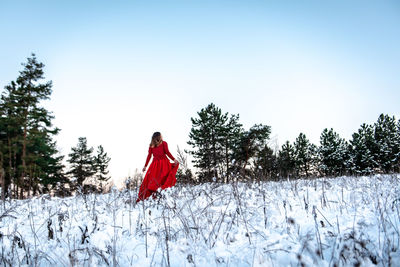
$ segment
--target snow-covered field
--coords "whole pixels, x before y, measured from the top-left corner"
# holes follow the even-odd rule
[[[161,200],[151,200],[136,204],[136,191],[117,191],[104,195],[88,195],[61,199],[57,198],[42,197],[29,200],[13,200],[0,207],[1,265],[8,266],[24,265],[29,266],[158,266],[246,266],[346,266],[363,265],[400,266],[400,175],[360,177],[323,178],[314,180],[298,180],[279,182],[245,183],[223,185],[209,184],[198,186],[176,187],[163,192]]]

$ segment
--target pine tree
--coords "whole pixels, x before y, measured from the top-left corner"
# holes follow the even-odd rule
[[[95,159],[92,154],[93,152],[93,148],[87,146],[87,141],[86,137],[79,137],[77,146],[71,148],[72,152],[67,156],[69,156],[68,163],[70,163],[70,170],[68,174],[72,175],[72,178],[75,178],[78,186],[82,186],[85,179],[92,177],[96,172],[95,163]]]
[[[242,131],[240,135],[239,144],[235,152],[235,160],[240,170],[242,175],[245,175],[246,167],[249,163],[253,163],[253,166],[257,169],[262,167],[256,163],[260,163],[255,159],[263,157],[262,153],[268,152],[266,149],[267,144],[271,131],[271,127],[266,125],[256,124],[247,131]],[[254,162],[250,161],[254,158]]]
[[[224,171],[225,182],[229,182],[231,178],[232,174],[235,174],[237,170],[237,165],[235,165],[237,158],[236,152],[238,147],[238,143],[240,142],[241,135],[243,131],[241,122],[239,124],[239,116],[237,113],[236,115],[232,114],[226,124],[221,127],[221,141],[222,141],[224,164],[225,164],[223,169]]]
[[[179,168],[177,171],[176,177],[178,182],[182,184],[193,184],[195,182],[193,178],[193,175],[190,169],[185,169]]]
[[[17,78],[18,90],[16,91],[19,103],[20,114],[22,121],[23,132],[22,145],[22,169],[21,178],[23,183],[28,171],[27,168],[27,156],[28,134],[29,128],[37,128],[41,124],[47,126],[51,125],[50,120],[52,118],[45,109],[38,106],[40,100],[48,100],[52,90],[52,82],[50,81],[43,83],[37,83],[44,78],[44,74],[43,70],[44,64],[37,61],[35,55],[32,53],[32,57],[28,59],[28,63],[24,64],[24,70],[20,72],[20,76]],[[32,186],[32,175],[29,174],[30,182]]]
[[[51,138],[59,132],[59,128],[54,128],[51,121],[55,117],[44,108],[40,106],[41,101],[49,99],[52,91],[52,81],[44,82],[44,64],[38,62],[34,54],[27,61],[27,63],[23,64],[24,68],[16,80],[7,85],[2,95],[0,104],[2,112],[2,125],[4,134],[1,135],[5,158],[3,162],[6,175],[5,190],[7,190],[12,181],[20,190],[20,192],[14,192],[15,196],[23,197],[25,191],[28,194],[37,192],[42,184],[45,186],[61,181],[62,175],[62,168],[61,159],[56,148],[55,143]],[[55,171],[59,174],[55,176]]]
[[[4,110],[0,109],[0,185],[2,189],[1,195],[1,199],[4,203],[6,196],[6,192],[8,188],[8,186],[6,190],[6,176],[4,168],[4,161],[5,157],[4,154],[6,151],[6,143],[4,142],[6,139],[6,126],[3,114]]]
[[[282,147],[278,154],[278,164],[281,175],[281,176],[285,177],[289,177],[290,176],[294,173],[296,165],[295,155],[295,151],[293,146],[291,145],[289,141],[286,141],[286,143],[282,145]]]
[[[12,183],[17,184],[20,179],[20,174],[18,173],[20,162],[20,138],[22,135],[20,124],[17,115],[16,117],[17,102],[14,98],[15,82],[11,82],[13,86],[5,86],[5,92],[1,95],[0,110],[1,114],[0,121],[0,133],[2,157],[2,168],[4,172],[2,184],[2,192],[3,198],[10,196],[9,188]]]
[[[97,149],[97,155],[96,155],[94,160],[95,164],[96,175],[96,180],[100,182],[100,186],[102,190],[102,188],[103,184],[101,183],[106,182],[111,178],[107,175],[109,174],[108,168],[108,165],[111,159],[112,158],[109,158],[102,145],[99,145]]]
[[[331,128],[330,130],[326,129],[325,128],[321,134],[320,141],[320,146],[318,150],[321,158],[320,168],[324,175],[342,175],[346,173],[349,168],[350,164],[349,144],[342,138]]]
[[[397,158],[397,163],[395,163],[395,172],[400,172],[400,153],[399,151]],[[397,133],[398,139],[400,139],[400,118],[397,124]],[[399,140],[398,147],[400,147],[400,142]]]
[[[372,126],[363,123],[357,133],[352,134],[351,147],[350,153],[352,160],[353,164],[352,171],[357,174],[369,174],[373,173],[375,168],[379,166],[375,159],[374,155],[376,154],[377,149],[377,145],[374,138],[374,130]]]
[[[196,181],[194,179],[192,172],[188,166],[187,157],[183,151],[178,146],[177,149],[177,159],[180,165],[180,167],[178,169],[176,177],[177,178],[177,182],[184,184],[194,184]]]
[[[313,170],[314,165],[316,160],[317,149],[315,145],[310,143],[305,134],[301,133],[300,133],[296,140],[294,144],[295,165],[296,167],[297,175],[304,175],[307,177],[310,175]]]
[[[227,132],[227,124],[229,121],[228,113],[222,113],[221,109],[212,103],[198,112],[198,118],[191,118],[192,126],[189,136],[188,144],[194,149],[187,152],[194,157],[193,163],[199,170],[198,175],[201,182],[211,181],[214,176],[217,180],[222,181],[223,177],[229,170],[224,169],[226,166],[226,157],[229,157],[226,150],[227,142],[226,144]]]
[[[28,137],[27,148],[28,153],[27,162],[27,169],[29,180],[29,186],[32,190],[34,196],[37,192],[42,193],[46,193],[53,189],[55,189],[60,186],[60,183],[68,183],[64,171],[64,166],[62,162],[64,156],[60,155],[56,147],[56,143],[49,134],[49,133],[39,128],[36,128],[31,130]]]
[[[256,157],[265,146],[270,134],[270,127],[263,125],[255,125],[245,132],[239,120],[239,115],[231,115],[228,113],[222,113],[221,109],[211,103],[207,107],[202,109],[198,114],[199,118],[191,118],[192,122],[192,128],[189,136],[189,140],[188,144],[194,149],[188,152],[194,157],[193,165],[199,169],[198,175],[201,182],[209,181],[214,177],[220,182],[228,182],[232,176],[240,174],[243,178],[249,171],[245,168],[255,162],[251,161]]]
[[[377,163],[382,171],[387,173],[396,171],[397,167],[397,164],[400,159],[400,137],[397,122],[394,116],[390,117],[387,115],[381,114],[378,119],[378,120],[374,125],[374,137],[376,145],[376,151],[374,154],[374,159]]]
[[[277,178],[278,172],[278,159],[274,152],[269,146],[265,144],[263,148],[261,148],[254,160],[254,171],[255,175],[258,179],[267,178],[273,178],[273,179]]]

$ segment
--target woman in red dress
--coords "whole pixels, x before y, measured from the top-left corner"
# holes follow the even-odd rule
[[[176,182],[176,173],[179,166],[178,162],[171,154],[168,149],[168,144],[163,140],[160,132],[155,132],[152,137],[152,139],[149,147],[148,154],[145,165],[142,172],[146,171],[146,168],[153,154],[153,160],[145,175],[144,179],[140,187],[137,202],[145,199],[152,195],[154,196],[159,188],[163,189],[174,186]],[[174,161],[173,165],[167,157],[167,156]]]

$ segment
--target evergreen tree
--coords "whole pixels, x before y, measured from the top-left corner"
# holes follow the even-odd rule
[[[398,163],[400,159],[400,138],[398,126],[395,117],[390,117],[387,115],[381,114],[378,119],[378,120],[374,125],[374,136],[377,149],[375,154],[374,152],[374,158],[381,170],[387,173],[397,171]]]
[[[243,131],[242,126],[239,122],[239,115],[234,115],[234,114],[229,117],[229,119],[226,124],[221,127],[221,138],[223,150],[224,165],[223,169],[224,171],[223,175],[225,178],[225,182],[229,182],[232,173],[235,173],[237,169],[237,165],[235,165],[235,160],[237,159],[236,154],[241,135]]]
[[[111,159],[112,158],[109,158],[102,145],[99,145],[97,149],[97,154],[94,159],[95,163],[96,176],[96,180],[100,182],[100,186],[102,189],[103,182],[107,182],[110,178],[108,175],[109,173],[108,169],[108,165]]]
[[[307,177],[310,175],[313,170],[314,165],[317,152],[317,149],[315,145],[311,144],[305,135],[306,134],[300,133],[296,140],[294,144],[295,165],[296,167],[297,175],[304,175]]]
[[[351,165],[350,163],[349,144],[335,132],[334,132],[332,128],[329,130],[325,128],[321,134],[319,152],[321,159],[320,170],[326,175],[343,175],[348,170]]]
[[[226,157],[228,157],[226,146],[227,146],[226,140],[227,136],[227,124],[229,121],[228,113],[223,114],[220,108],[217,107],[212,103],[198,112],[198,118],[191,118],[192,126],[189,136],[188,144],[194,149],[187,152],[194,157],[193,163],[199,170],[198,174],[199,176],[200,182],[205,182],[210,181],[214,177],[218,180],[222,181],[222,176],[229,171],[223,169],[226,165]]]
[[[35,131],[41,131],[37,128],[41,126],[51,126],[50,120],[53,119],[46,110],[38,105],[41,100],[48,100],[52,90],[52,82],[50,81],[43,83],[37,83],[44,78],[44,74],[43,70],[44,64],[37,61],[35,55],[33,54],[28,60],[27,64],[23,64],[24,70],[20,72],[20,75],[17,79],[18,90],[14,91],[16,92],[19,104],[19,114],[22,124],[23,129],[22,144],[22,154],[21,159],[22,163],[21,174],[21,180],[25,182],[24,180],[27,175],[27,160],[29,155],[27,155],[28,135],[29,128]],[[29,177],[29,181],[32,186],[32,173]],[[33,158],[38,155],[33,154],[31,158],[31,163]],[[56,129],[52,133],[55,134],[59,131]]]
[[[85,179],[92,177],[96,172],[95,163],[95,159],[92,154],[93,152],[93,148],[87,146],[87,141],[86,137],[79,137],[77,146],[71,148],[72,152],[67,156],[69,156],[68,163],[70,163],[70,170],[68,174],[72,175],[72,178],[75,178],[79,186],[82,186]]]
[[[44,64],[38,62],[34,54],[32,54],[27,63],[23,64],[24,68],[16,80],[7,85],[2,95],[0,104],[1,110],[2,130],[1,139],[6,157],[3,162],[6,180],[4,189],[7,193],[9,185],[13,182],[20,190],[13,193],[17,196],[23,197],[25,191],[28,195],[32,192],[34,193],[39,190],[39,185],[44,185],[53,184],[61,180],[63,167],[54,142],[51,138],[59,132],[59,128],[54,128],[51,122],[54,116],[44,108],[40,106],[41,101],[49,99],[52,91],[52,81],[44,82]],[[54,171],[58,172],[59,175],[55,175]]]
[[[377,145],[374,138],[374,130],[372,126],[363,123],[357,133],[352,134],[351,147],[350,153],[352,160],[353,164],[352,171],[357,174],[369,174],[373,173],[375,168],[379,166],[375,159],[374,154],[376,154],[377,149]]]
[[[37,192],[42,193],[46,193],[53,189],[55,189],[60,186],[60,183],[68,183],[64,171],[64,166],[62,162],[64,156],[59,155],[59,153],[56,147],[56,143],[49,134],[49,133],[37,127],[35,130],[32,129],[28,137],[27,148],[28,153],[27,162],[27,169],[29,180],[29,186],[32,190],[34,196]],[[36,153],[31,153],[33,151]]]
[[[263,162],[256,159],[263,157],[262,152],[268,152],[266,148],[269,137],[271,132],[271,128],[272,127],[260,124],[256,124],[247,131],[242,131],[240,135],[239,144],[237,147],[235,154],[235,159],[240,171],[241,171],[242,175],[245,175],[246,166],[250,163],[252,163],[251,160],[254,159],[253,165],[256,169],[262,167],[257,164]],[[263,160],[267,160],[265,156]],[[266,164],[266,162],[263,163]]]
[[[183,151],[178,146],[177,149],[177,159],[180,165],[180,167],[178,169],[176,177],[177,178],[177,182],[185,184],[193,184],[196,182],[191,171],[188,166],[187,157]]]
[[[5,158],[4,154],[6,151],[6,143],[4,142],[6,139],[7,134],[5,130],[6,128],[5,121],[3,115],[3,111],[4,110],[0,109],[0,185],[2,189],[1,196],[1,200],[4,201],[6,196],[6,192],[5,192],[8,188],[8,186],[6,190],[6,176],[4,168],[4,158]]]
[[[269,177],[274,179],[277,178],[278,172],[278,159],[274,152],[268,145],[264,145],[264,146],[257,155],[254,160],[254,168],[255,176],[260,178],[259,179],[265,178],[264,179]]]
[[[400,172],[400,152],[398,156],[397,164],[395,164],[396,168],[395,166],[395,171],[398,172]],[[400,118],[397,124],[397,137],[398,135],[400,139]],[[400,144],[399,145],[400,147]]]
[[[0,121],[0,130],[2,165],[4,172],[2,184],[2,193],[4,198],[9,196],[9,188],[12,183],[16,184],[20,180],[20,176],[18,172],[20,164],[20,138],[22,134],[21,128],[16,113],[17,102],[14,98],[13,90],[16,87],[6,86],[5,91],[1,96],[0,109],[1,114]],[[12,84],[16,85],[13,81]]]
[[[258,155],[265,146],[270,134],[270,127],[263,125],[255,125],[247,131],[243,130],[242,126],[239,122],[239,115],[231,115],[224,113],[212,103],[198,113],[199,118],[191,118],[192,122],[192,128],[189,136],[189,140],[188,144],[194,149],[188,152],[194,157],[193,165],[199,169],[198,175],[201,182],[209,181],[214,177],[221,182],[228,182],[232,175],[240,173],[244,177],[246,168],[249,164],[253,163],[252,159]]]
[[[280,172],[282,177],[288,177],[294,173],[296,165],[295,155],[295,151],[293,146],[288,142],[290,141],[286,141],[286,143],[282,145],[282,147],[278,154],[278,164]]]
[[[176,176],[178,182],[180,183],[185,184],[193,184],[195,182],[193,178],[193,175],[190,169],[186,169],[178,168]]]

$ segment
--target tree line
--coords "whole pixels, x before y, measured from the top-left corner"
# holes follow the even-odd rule
[[[64,156],[59,154],[54,137],[61,131],[51,123],[55,117],[42,104],[44,100],[49,100],[52,92],[52,82],[44,79],[44,64],[38,61],[33,53],[23,65],[23,69],[15,80],[6,85],[0,99],[0,177],[2,197],[3,201],[6,197],[23,198],[38,194],[47,193],[54,191],[64,195],[82,187],[85,179],[93,178],[101,184],[109,179],[107,169],[110,159],[102,146],[98,146],[97,154],[93,154],[93,148],[87,146],[86,137],[79,138],[77,146],[72,148],[67,160],[71,166],[67,171],[63,162]]]
[[[183,183],[226,182],[241,180],[254,180],[305,177],[351,175],[366,175],[376,173],[391,173],[400,171],[400,122],[393,116],[381,114],[374,124],[362,124],[348,142],[332,129],[324,129],[321,134],[319,145],[312,144],[303,132],[292,142],[287,141],[277,150],[270,147],[271,126],[256,124],[246,130],[240,122],[238,114],[225,113],[212,102],[197,113],[196,117],[191,118],[192,125],[188,143],[191,148],[186,152],[192,156],[196,175],[188,167],[186,154],[178,149],[178,158],[182,164],[178,172],[178,181]],[[54,138],[61,130],[53,125],[54,115],[43,106],[43,101],[49,100],[52,92],[52,83],[44,78],[44,64],[39,62],[33,53],[23,65],[23,69],[15,80],[6,85],[0,99],[0,181],[2,198],[24,198],[39,194],[52,192],[58,195],[68,195],[77,190],[101,192],[109,179],[108,166],[110,158],[100,144],[96,151],[88,145],[86,137],[80,137],[76,146],[72,148],[66,160],[69,164],[68,170],[64,164],[64,157],[58,150]]]
[[[257,124],[245,130],[239,120],[239,115],[221,112],[223,111],[212,103],[197,113],[197,117],[191,118],[192,126],[189,135],[188,145],[192,148],[187,151],[193,158],[193,164],[197,171],[197,178],[189,172],[179,172],[180,177],[187,182],[198,183],[213,181],[222,182],[227,182],[235,180],[245,180],[276,179],[292,177],[306,177],[352,175],[366,175],[376,173],[391,173],[400,171],[400,122],[393,116],[381,114],[375,124],[362,124],[351,140],[347,141],[331,128],[322,130],[319,146],[312,144],[304,133],[300,133],[293,143],[286,141],[278,151],[274,151],[269,145],[271,130],[269,125]]]

